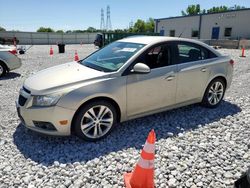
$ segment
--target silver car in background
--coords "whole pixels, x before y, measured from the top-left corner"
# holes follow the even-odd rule
[[[19,116],[23,124],[30,129],[42,133],[50,135],[69,135],[73,133],[86,140],[91,141],[95,141],[108,135],[112,129],[117,123],[159,112],[195,103],[200,103],[206,107],[213,108],[220,104],[226,90],[230,85],[232,80],[233,67],[234,61],[227,56],[223,56],[214,49],[203,43],[194,40],[177,38],[163,37],[129,37],[115,42],[92,54],[81,61],[68,63],[57,66],[41,71],[27,79],[20,91],[20,95],[16,104]]]
[[[0,45],[0,77],[3,76],[10,71],[21,67],[21,60],[16,56],[17,52],[15,47],[7,46]]]

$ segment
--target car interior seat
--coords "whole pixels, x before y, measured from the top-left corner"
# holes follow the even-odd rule
[[[169,51],[167,48],[163,48],[165,49],[162,49],[160,53],[158,55],[156,65],[157,63],[157,67],[160,67],[165,66],[170,64],[169,59],[169,54],[170,56]]]
[[[189,55],[189,59],[192,61],[194,61],[201,60],[201,52],[199,50],[195,49],[191,49],[188,54]]]

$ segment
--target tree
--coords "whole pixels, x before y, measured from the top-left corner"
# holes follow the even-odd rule
[[[207,13],[215,13],[228,11],[230,9],[226,6],[220,6],[216,7],[213,7],[207,10]]]
[[[190,15],[196,15],[201,13],[201,9],[199,4],[195,4],[197,5],[189,5],[187,9],[186,8],[186,12],[182,10],[181,12],[183,16]]]
[[[93,27],[88,27],[86,31],[89,32],[97,32],[97,29]]]
[[[41,27],[36,31],[39,32],[54,32],[54,30],[48,27],[47,28],[45,27]]]
[[[243,9],[247,8],[246,7],[238,5],[234,5],[233,9],[236,10]]]
[[[6,31],[6,29],[0,26],[0,31]]]
[[[140,19],[138,19],[134,25],[133,30],[133,32],[139,32],[137,33],[141,32],[145,32],[146,30],[146,26],[145,21],[144,21]]]
[[[153,18],[149,18],[147,22],[146,23],[146,32],[154,32],[155,24],[154,19]]]
[[[56,33],[64,33],[64,31],[62,30],[57,30]]]
[[[236,10],[243,9],[246,7],[238,5],[234,5],[233,7],[222,6],[212,7],[210,9],[204,10],[206,9],[201,10],[201,8],[199,4],[195,4],[197,5],[189,5],[187,9],[185,10],[187,11],[183,11],[182,9],[181,14],[184,16],[189,15],[193,15],[209,13],[215,13],[224,12],[230,10]]]

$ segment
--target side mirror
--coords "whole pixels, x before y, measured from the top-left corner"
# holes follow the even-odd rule
[[[151,70],[146,64],[142,63],[138,63],[136,64],[135,64],[133,68],[130,72],[132,73],[141,74],[146,74],[151,72]]]

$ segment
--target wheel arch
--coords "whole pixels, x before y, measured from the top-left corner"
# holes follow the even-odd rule
[[[207,84],[203,93],[202,98],[203,100],[203,98],[210,83],[216,79],[220,79],[224,81],[225,85],[225,88],[227,88],[227,80],[225,76],[221,75],[218,75],[209,80]]]
[[[7,72],[9,72],[10,71],[8,65],[7,67],[7,63],[2,59],[0,59],[0,63],[2,63],[5,67]]]
[[[119,123],[121,119],[121,111],[120,107],[117,102],[113,99],[109,97],[99,96],[101,97],[96,97],[88,100],[84,102],[84,103],[80,105],[74,114],[71,124],[71,134],[74,130],[74,124],[76,116],[80,109],[85,105],[90,103],[94,101],[103,100],[108,102],[112,104],[115,108],[117,112],[117,122]]]
[[[215,80],[216,79],[220,79],[224,81],[225,87],[226,89],[227,87],[227,83],[228,85],[226,77],[222,75],[218,75],[216,76],[209,81],[206,87],[207,88],[211,82]]]

